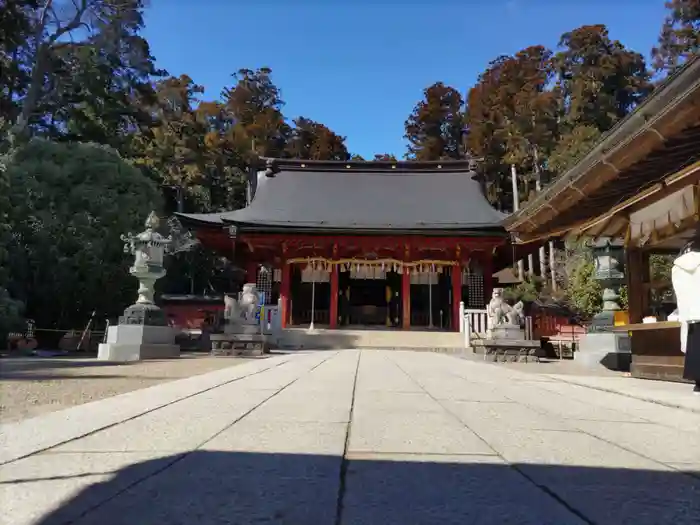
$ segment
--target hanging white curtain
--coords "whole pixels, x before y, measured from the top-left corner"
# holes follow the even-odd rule
[[[650,239],[653,234],[674,225],[680,226],[682,222],[694,215],[695,211],[695,198],[693,186],[688,186],[635,212],[631,213],[629,217],[630,239],[634,244],[643,245]]]
[[[302,271],[301,278],[302,282],[309,283],[314,282],[319,283],[330,282],[330,275],[325,269],[321,268],[313,268],[308,264]]]
[[[350,266],[350,279],[360,279],[381,280],[386,279],[386,270],[377,265],[368,265],[356,264]]]
[[[435,272],[423,272],[416,274],[411,274],[410,281],[412,285],[438,285],[438,274]]]

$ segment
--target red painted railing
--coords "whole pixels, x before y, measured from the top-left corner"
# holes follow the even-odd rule
[[[535,339],[546,337],[552,339],[572,341],[577,341],[581,335],[586,333],[585,327],[574,324],[565,316],[560,316],[540,311],[532,313],[533,323],[533,335]]]

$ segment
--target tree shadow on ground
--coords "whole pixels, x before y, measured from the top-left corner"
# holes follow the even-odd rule
[[[100,368],[108,366],[116,366],[116,364],[98,360],[90,357],[84,358],[77,358],[53,357],[49,358],[35,357],[10,357],[0,360],[0,374],[4,376],[12,373],[29,372],[37,370],[69,369],[80,368]]]
[[[142,374],[137,375],[127,374],[122,375],[112,374],[97,375],[87,374],[79,374],[75,375],[55,373],[20,373],[8,374],[0,373],[0,381],[38,381],[36,382],[75,380],[79,381],[92,380],[122,380],[145,381],[163,382],[168,381],[174,381],[188,378],[188,376],[157,376]]]
[[[700,473],[577,467],[537,464],[506,464],[496,456],[402,456],[396,461],[369,455],[344,461],[337,456],[206,451],[166,456],[150,453],[150,459],[142,462],[143,453],[75,454],[74,461],[64,453],[47,453],[15,462],[0,487],[10,505],[10,517],[13,505],[23,514],[51,501],[56,510],[44,516],[15,515],[13,523],[121,525],[179,524],[392,525],[510,524],[555,525],[581,524],[688,525],[700,523],[700,477]],[[23,461],[33,465],[20,468]],[[587,451],[576,451],[584,457]]]
[[[59,374],[61,370],[80,369],[88,368],[99,369],[113,367],[115,372],[120,369],[137,365],[154,364],[166,362],[183,361],[211,357],[209,353],[196,352],[182,353],[179,357],[164,359],[153,359],[123,363],[97,360],[96,355],[61,357],[11,357],[0,359],[0,380],[11,379],[25,379],[29,380],[42,379],[40,372],[46,372],[44,375],[46,379],[75,378],[84,378],[89,377],[84,375]],[[230,359],[243,360],[260,358],[248,358],[241,356],[230,357],[226,356],[216,357],[222,360]],[[116,372],[113,376],[96,374],[91,378],[123,377]],[[127,377],[138,377],[131,374]]]

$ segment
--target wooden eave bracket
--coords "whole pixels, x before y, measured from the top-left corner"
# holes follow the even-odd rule
[[[588,197],[587,196],[586,193],[574,184],[573,183],[569,185],[570,188],[574,190],[578,193],[584,198]]]
[[[652,126],[647,129],[653,133],[660,139],[662,143],[665,143],[667,139],[666,138],[659,130]]]
[[[619,174],[620,173],[620,169],[615,166],[609,159],[605,157],[601,159],[601,163],[606,166],[611,168],[615,173],[615,174]]]

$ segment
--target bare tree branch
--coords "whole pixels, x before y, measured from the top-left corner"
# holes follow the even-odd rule
[[[77,8],[73,18],[67,25],[60,27],[57,19],[57,28],[53,35],[50,36],[46,43],[47,45],[51,45],[63,35],[79,28],[83,24],[82,18],[88,8],[88,0],[81,0],[80,8]]]

